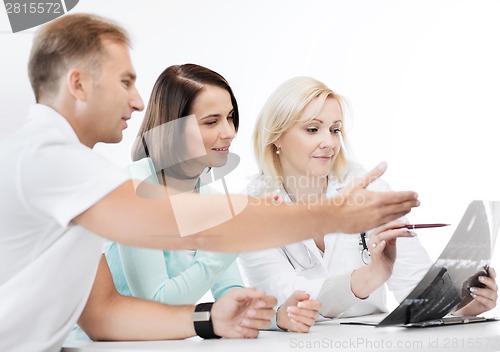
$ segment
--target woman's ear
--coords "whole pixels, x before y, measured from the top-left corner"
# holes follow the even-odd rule
[[[273,143],[276,148],[279,149],[281,148],[281,146],[280,142],[281,144],[280,139],[279,137],[278,139],[275,139],[277,140]]]
[[[278,141],[274,143],[274,145],[276,149],[275,153],[278,155],[281,153],[281,146],[279,142],[279,139]]]

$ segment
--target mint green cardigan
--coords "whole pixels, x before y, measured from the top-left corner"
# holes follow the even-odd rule
[[[236,261],[237,254],[200,251],[165,251],[130,247],[116,243],[112,243],[106,253],[106,259],[111,270],[115,286],[121,294],[133,296],[173,305],[195,304],[209,289],[216,301],[231,289],[244,286]],[[133,163],[128,169],[133,179],[155,183],[159,183],[151,159],[147,158]]]

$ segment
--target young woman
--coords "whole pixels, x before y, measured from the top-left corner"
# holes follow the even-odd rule
[[[178,192],[212,193],[204,181],[208,169],[227,166],[230,146],[239,127],[239,115],[237,102],[227,81],[220,74],[199,65],[186,64],[168,67],[159,77],[155,83],[138,137],[132,151],[132,157],[136,162],[129,168],[134,178],[165,185],[172,200]],[[131,295],[170,304],[194,304],[210,289],[216,301],[233,288],[242,287],[243,283],[235,260],[237,255],[194,250],[180,251],[162,251],[134,248],[112,243],[106,255],[118,291],[125,295]],[[319,302],[311,300],[305,292],[291,292],[284,307],[291,313],[278,316],[277,325],[293,331],[308,331],[318,313]],[[193,221],[196,221],[196,209],[193,209]]]
[[[359,236],[336,234],[287,245],[280,248],[244,253],[239,257],[250,285],[263,289],[277,297],[279,304],[294,290],[303,290],[322,303],[320,314],[325,317],[356,316],[386,311],[385,282],[398,301],[403,300],[426,273],[432,263],[426,252],[414,234],[401,227],[401,222],[396,221]],[[345,147],[347,140],[344,128],[345,100],[322,83],[310,77],[298,77],[282,83],[271,95],[261,110],[254,132],[254,147],[260,174],[250,185],[250,195],[258,195],[278,189],[282,198],[287,202],[320,202],[326,198],[335,196],[339,190],[363,172],[360,168],[347,159]],[[476,299],[457,313],[467,315],[476,315],[494,307],[497,296],[494,270],[490,270],[490,277],[483,277],[486,288],[476,288],[472,295]],[[377,180],[368,187],[376,191],[386,191],[390,188],[382,180]],[[397,261],[396,256],[396,241],[397,237],[409,237],[397,240]]]

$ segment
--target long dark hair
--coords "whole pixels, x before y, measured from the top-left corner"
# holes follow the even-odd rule
[[[157,172],[164,169],[164,165],[175,165],[183,161],[179,153],[186,144],[184,133],[184,119],[180,118],[191,115],[193,103],[206,84],[219,87],[227,91],[230,95],[233,111],[233,123],[237,132],[239,124],[239,115],[237,102],[232,90],[225,78],[216,72],[202,66],[194,64],[172,65],[165,69],[158,78],[153,88],[141,127],[136,140],[132,148],[132,160],[135,161],[150,156]],[[174,167],[167,171],[172,177],[183,178],[182,171]],[[165,123],[181,119],[180,123],[170,124],[159,133],[154,133],[161,126],[167,126]]]

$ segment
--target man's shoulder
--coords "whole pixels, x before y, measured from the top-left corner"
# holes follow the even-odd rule
[[[2,140],[0,142],[0,164],[8,163],[10,159],[18,162],[30,157],[36,158],[38,152],[48,147],[50,150],[54,149],[50,147],[62,146],[66,144],[65,138],[61,134],[54,130],[42,128],[31,123],[26,123],[26,124]]]
[[[55,123],[53,125],[32,119],[27,121],[24,125],[2,140],[0,142],[1,149],[3,150],[7,149],[19,152],[20,151],[34,151],[46,147],[52,147],[50,148],[60,147],[65,148],[70,145],[87,149],[90,151],[91,149],[81,144],[76,135],[69,125],[62,128]]]

